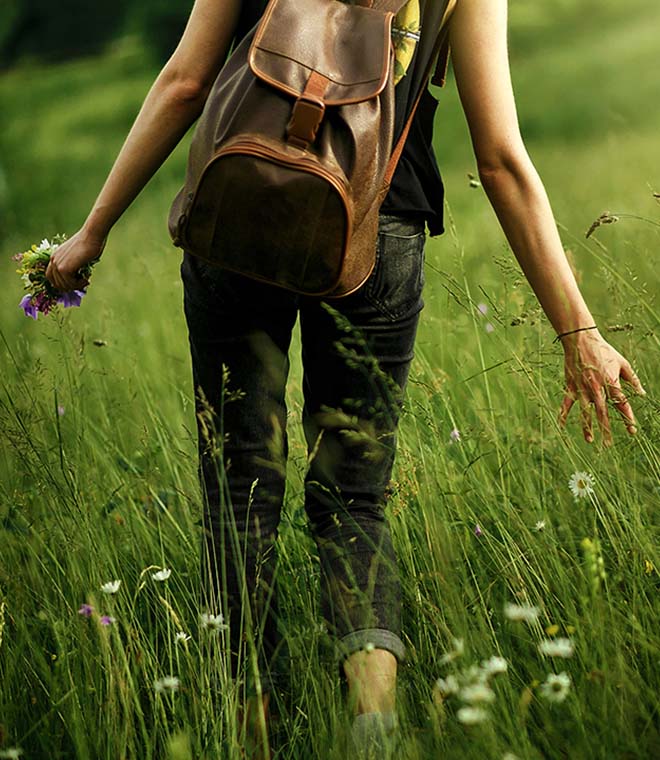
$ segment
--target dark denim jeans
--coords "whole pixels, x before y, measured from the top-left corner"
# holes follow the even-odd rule
[[[203,586],[207,605],[223,613],[229,624],[233,675],[250,672],[246,631],[252,632],[263,691],[272,688],[279,658],[286,646],[286,623],[278,614],[276,587],[277,566],[275,544],[284,492],[287,450],[285,393],[291,332],[299,314],[301,326],[304,400],[303,423],[310,457],[305,483],[305,509],[320,558],[322,614],[342,658],[370,643],[402,659],[406,653],[400,637],[400,583],[384,507],[395,451],[395,431],[410,364],[422,298],[425,232],[422,220],[381,215],[376,266],[367,283],[354,294],[334,301],[303,297],[216,268],[184,252],[181,270],[194,380],[199,439],[200,475],[204,496]]]

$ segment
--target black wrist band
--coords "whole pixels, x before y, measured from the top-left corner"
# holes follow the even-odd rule
[[[559,340],[563,337],[581,331],[593,329],[597,329],[597,324],[592,326],[584,327],[579,328],[569,331],[558,334],[553,341],[553,344]]]

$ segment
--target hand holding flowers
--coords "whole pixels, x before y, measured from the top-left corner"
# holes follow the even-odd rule
[[[71,291],[88,285],[92,267],[100,257],[105,246],[105,238],[96,237],[81,229],[56,248],[50,259],[45,275],[53,287],[63,292]]]
[[[89,281],[93,266],[101,255],[105,241],[98,242],[85,237],[79,232],[68,240],[62,236],[57,236],[51,241],[44,239],[38,246],[34,245],[28,250],[12,257],[21,264],[17,271],[22,277],[27,294],[21,299],[20,306],[27,316],[37,319],[39,312],[46,315],[59,304],[67,308],[73,306],[79,306]]]

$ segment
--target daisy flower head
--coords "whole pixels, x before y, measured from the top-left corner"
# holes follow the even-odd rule
[[[508,666],[506,659],[499,656],[493,656],[486,660],[482,661],[481,667],[487,678],[488,677],[507,672]]]
[[[571,639],[560,637],[560,638],[545,640],[540,642],[538,646],[539,651],[542,655],[550,657],[557,657],[567,659],[573,655],[574,651],[574,645]]]
[[[109,581],[103,584],[100,588],[102,592],[109,595],[113,595],[117,593],[121,585],[121,580],[112,580],[114,581]]]
[[[492,703],[495,699],[495,694],[491,688],[485,683],[477,683],[465,687],[460,690],[459,696],[463,701],[471,704],[474,703]]]
[[[585,472],[575,471],[571,476],[568,482],[569,487],[575,499],[585,498],[594,493],[594,480],[591,474]]]
[[[445,678],[438,678],[433,688],[443,697],[447,697],[458,693],[460,689],[458,679],[453,675],[449,675]]]
[[[439,661],[441,665],[451,662],[462,655],[464,651],[464,639],[452,638],[453,649],[443,655],[442,655]]]
[[[504,607],[504,614],[507,619],[514,622],[520,622],[533,623],[537,621],[540,614],[540,610],[537,606],[531,605],[523,605],[512,603],[506,603]]]
[[[185,632],[183,631],[178,631],[175,635],[175,642],[178,643],[184,643],[190,640],[191,636]]]
[[[162,582],[168,580],[172,573],[172,570],[168,568],[162,568],[162,569],[152,574],[153,581]]]
[[[162,678],[154,681],[154,688],[157,693],[163,693],[167,691],[173,692],[178,690],[180,686],[180,679],[174,676],[166,676]]]
[[[201,616],[201,626],[213,632],[217,632],[228,629],[228,625],[224,621],[222,613],[215,615],[208,613],[203,613]]]
[[[536,522],[533,528],[534,532],[540,532],[544,531],[547,525],[546,520],[543,519]]]
[[[22,749],[17,747],[0,750],[0,758],[11,760],[18,760],[23,757],[24,753]]]
[[[571,683],[570,677],[567,673],[563,672],[559,674],[550,673],[541,685],[540,692],[543,698],[550,702],[559,703],[563,702],[566,698],[570,689]]]
[[[469,706],[462,706],[457,712],[457,718],[463,725],[476,725],[485,721],[488,720],[489,716],[488,712],[484,708]]]

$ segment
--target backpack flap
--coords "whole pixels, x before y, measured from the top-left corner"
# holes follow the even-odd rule
[[[391,62],[391,25],[394,14],[334,0],[271,0],[253,40],[249,55],[249,64],[255,76],[272,86],[296,98],[302,98],[318,105],[337,106],[365,101],[380,94],[387,84]]]

